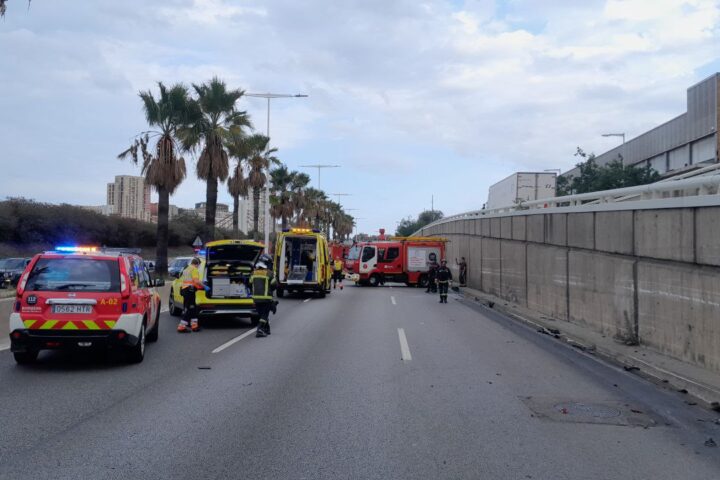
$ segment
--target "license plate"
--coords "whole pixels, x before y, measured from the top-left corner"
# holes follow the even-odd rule
[[[55,314],[92,314],[92,306],[88,305],[52,305],[52,312]]]

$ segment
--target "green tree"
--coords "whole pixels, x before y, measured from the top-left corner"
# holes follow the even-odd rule
[[[647,164],[643,166],[625,165],[620,155],[615,159],[602,166],[598,165],[593,154],[587,154],[578,146],[575,156],[584,160],[577,164],[578,175],[569,178],[565,176],[559,177],[556,189],[558,196],[594,192],[648,184],[660,180],[661,176]]]
[[[177,154],[181,149],[177,141],[178,130],[188,122],[190,99],[187,88],[181,84],[177,84],[167,89],[163,83],[159,81],[159,98],[155,98],[150,90],[139,93],[148,125],[155,129],[140,135],[129,148],[118,155],[120,159],[130,157],[135,164],[142,163],[142,172],[146,182],[158,192],[157,247],[156,258],[156,271],[161,275],[167,274],[167,264],[169,225],[169,199],[184,179],[186,175],[185,159]],[[148,145],[155,140],[154,148]]]
[[[273,155],[278,149],[268,149],[269,137],[259,134],[254,134],[247,139],[248,151],[248,164],[249,168],[248,177],[248,184],[252,190],[253,200],[253,237],[255,241],[259,241],[259,230],[260,198],[262,191],[266,186],[268,178],[266,173],[269,169],[271,165],[279,165],[280,161]]]
[[[436,210],[425,210],[418,215],[417,219],[413,219],[409,217],[400,221],[396,230],[396,236],[410,236],[427,225],[443,218],[444,216],[443,212]]]
[[[270,172],[272,198],[271,213],[274,218],[281,220],[281,227],[284,231],[288,226],[288,219],[291,218],[294,212],[293,197],[293,186],[299,172],[289,170],[286,165],[281,165]]]
[[[215,239],[215,226],[218,183],[226,180],[229,175],[229,167],[228,154],[225,148],[225,142],[233,137],[241,136],[244,129],[251,126],[247,112],[236,110],[235,103],[245,93],[241,90],[228,90],[224,81],[215,77],[208,82],[198,85],[192,84],[197,97],[194,104],[192,123],[181,131],[184,149],[201,149],[196,171],[198,177],[206,182],[206,216],[205,220],[208,239]]]

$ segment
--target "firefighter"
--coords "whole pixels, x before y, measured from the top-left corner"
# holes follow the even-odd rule
[[[437,291],[436,282],[436,276],[438,265],[435,259],[434,254],[431,254],[430,260],[428,264],[428,284],[427,288],[426,293],[434,293]]]
[[[436,271],[436,280],[440,297],[439,303],[447,303],[448,290],[452,279],[452,274],[450,270],[447,266],[447,263],[445,259],[442,259],[440,267]]]
[[[333,288],[334,290],[339,282],[340,289],[343,290],[343,261],[339,258],[335,258],[333,265]]]
[[[276,282],[272,270],[272,260],[268,255],[262,254],[258,260],[250,280],[253,298],[257,312],[260,318],[256,333],[256,337],[265,337],[270,335],[269,312],[276,313],[276,303],[273,298],[273,292]]]
[[[196,291],[205,289],[205,287],[200,281],[200,275],[198,267],[201,263],[200,259],[195,257],[185,269],[182,274],[181,296],[183,297],[183,313],[182,318],[177,328],[178,333],[198,332],[199,327],[196,303]]]

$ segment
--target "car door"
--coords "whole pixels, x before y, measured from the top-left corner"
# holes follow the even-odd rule
[[[144,262],[138,258],[133,258],[133,270],[137,277],[137,281],[134,282],[136,289],[137,301],[140,308],[146,315],[146,320],[147,322],[146,329],[150,329],[154,323],[154,313],[152,309],[152,296],[150,290],[150,278],[147,272]]]
[[[360,260],[359,271],[361,274],[365,274],[369,273],[374,270],[377,264],[377,248],[372,245],[365,245],[362,251]]]
[[[387,275],[396,275],[402,273],[402,266],[400,260],[400,250],[399,246],[389,246],[386,250],[383,260],[383,272]]]

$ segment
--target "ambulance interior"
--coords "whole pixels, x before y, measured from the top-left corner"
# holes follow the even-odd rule
[[[294,283],[313,282],[317,281],[318,275],[318,245],[317,238],[313,237],[286,237],[283,243],[279,259],[279,279],[281,282]]]
[[[263,248],[252,245],[234,245],[230,244],[208,247],[206,257],[206,277],[211,288],[209,298],[245,298],[249,296],[248,281],[255,263]]]

